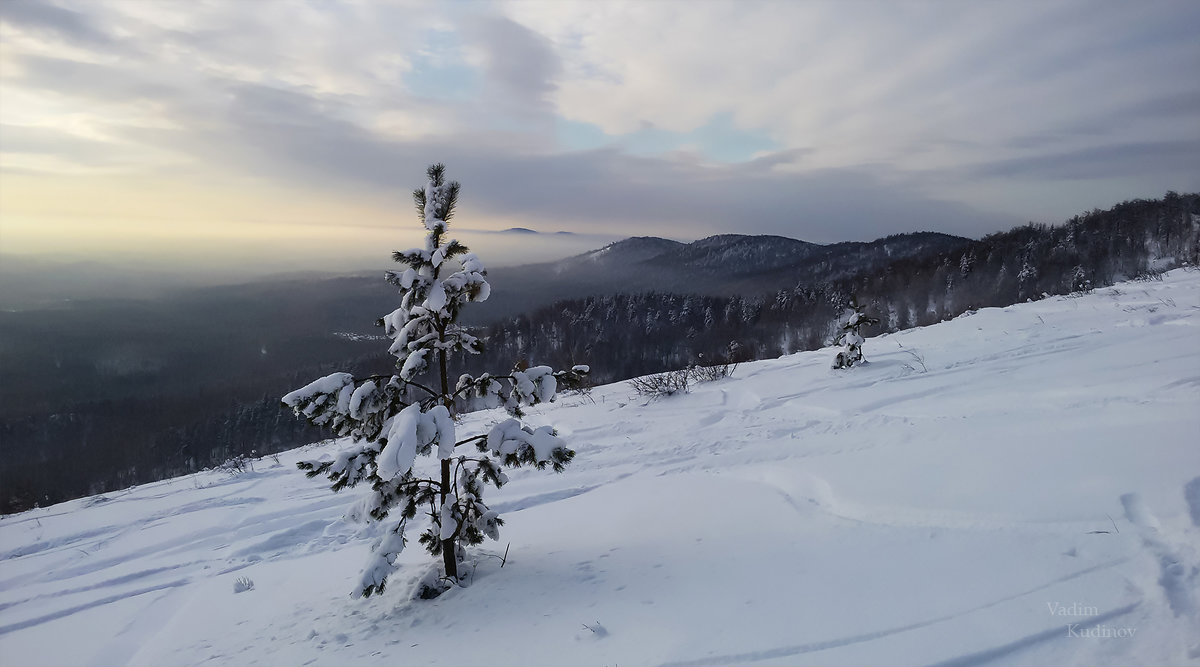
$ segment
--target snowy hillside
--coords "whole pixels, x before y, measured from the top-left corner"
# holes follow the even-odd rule
[[[740,366],[733,378],[696,386],[691,394],[645,403],[622,382],[532,412],[557,426],[579,455],[561,476],[520,470],[491,499],[507,521],[501,542],[479,557],[469,585],[429,602],[406,600],[404,582],[422,574],[429,557],[414,544],[385,594],[366,600],[350,600],[370,538],[339,518],[361,488],[335,495],[294,468],[295,460],[336,453],[338,444],[305,447],[236,475],[208,472],[0,519],[0,663],[7,665],[738,665],[1120,665],[1135,664],[1200,665],[1200,273],[1175,270],[1161,282],[1131,283],[1085,295],[981,311],[938,325],[866,341],[868,365],[835,373],[830,349]],[[504,417],[475,413],[463,429]],[[253,589],[234,593],[239,576],[253,580]]]

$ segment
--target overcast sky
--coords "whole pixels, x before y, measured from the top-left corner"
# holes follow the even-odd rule
[[[521,261],[493,230],[516,226],[580,234],[549,238],[529,259],[568,254],[631,234],[693,239],[716,233],[779,234],[816,242],[864,240],[905,231],[934,230],[976,237],[1031,220],[1056,223],[1084,210],[1200,187],[1200,6],[1193,0],[905,2],[643,2],[391,3],[374,0],[317,1],[143,0],[129,2],[0,0],[0,253],[42,252],[284,270],[373,266],[418,238],[409,196],[429,162],[443,161],[464,188],[456,225],[487,261]]]

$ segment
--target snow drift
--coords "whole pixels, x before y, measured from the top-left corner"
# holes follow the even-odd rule
[[[0,660],[6,664],[101,665],[393,665],[759,665],[1200,664],[1200,446],[1200,273],[1173,271],[1161,282],[1127,283],[1082,296],[983,310],[943,324],[866,340],[867,365],[833,372],[830,349],[742,365],[733,378],[698,385],[688,394],[646,403],[621,383],[531,409],[531,423],[554,423],[578,457],[561,476],[513,471],[514,484],[494,493],[491,506],[505,516],[508,550],[475,551],[467,585],[427,602],[405,596],[428,572],[428,556],[410,549],[386,594],[361,602],[349,598],[368,541],[380,537],[341,517],[359,488],[332,495],[322,479],[305,479],[293,462],[337,453],[346,443],[317,444],[259,462],[237,476],[213,471],[0,518]],[[474,431],[506,419],[492,410],[466,417]],[[244,576],[253,588],[231,591]]]

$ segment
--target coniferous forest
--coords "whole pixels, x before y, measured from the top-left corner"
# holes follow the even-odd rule
[[[1032,224],[889,261],[880,261],[831,280],[806,279],[786,289],[730,295],[653,291],[583,296],[494,321],[479,328],[485,352],[464,360],[467,372],[513,367],[529,359],[565,368],[585,363],[594,369],[591,381],[600,384],[691,365],[767,358],[831,344],[845,309],[853,296],[880,323],[864,331],[867,336],[935,323],[974,310],[1083,291],[1129,279],[1152,280],[1168,267],[1200,265],[1200,195],[1171,193],[1158,200],[1136,200],[1080,215],[1060,225]],[[66,363],[39,372],[41,384],[34,388],[8,386],[11,408],[0,412],[0,438],[5,454],[0,460],[0,512],[5,513],[201,470],[240,456],[262,456],[329,436],[295,418],[278,398],[306,380],[335,368],[365,375],[389,371],[395,360],[376,345],[356,345],[340,339],[334,344],[312,344],[309,364],[273,367],[238,385],[202,384],[188,390],[189,377],[172,376],[143,364],[127,374],[138,382],[101,401],[62,391],[84,372]],[[206,363],[200,359],[189,373],[200,376]],[[363,317],[372,320],[388,311],[381,308]],[[264,341],[264,351],[277,341]]]
[[[486,337],[490,356],[516,361],[531,356],[558,364],[589,363],[596,369],[592,380],[603,383],[694,364],[767,358],[832,344],[840,317],[854,295],[880,323],[865,332],[870,335],[937,323],[970,311],[1081,291],[1134,278],[1151,279],[1166,268],[1183,265],[1196,266],[1200,257],[1200,196],[1169,193],[1161,200],[1128,201],[1107,211],[1092,211],[1058,226],[1030,224],[970,242],[962,248],[887,263],[837,281],[809,283],[768,294],[716,297],[654,292],[574,299],[503,320],[491,326]]]

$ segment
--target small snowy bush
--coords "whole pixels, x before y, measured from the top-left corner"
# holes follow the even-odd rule
[[[859,304],[855,297],[851,297],[850,304],[839,334],[836,340],[836,344],[844,346],[844,350],[838,353],[832,365],[833,369],[849,368],[858,363],[865,361],[862,352],[862,346],[864,339],[860,331],[861,327],[879,324],[879,319],[865,315],[863,306]]]
[[[485,537],[498,541],[502,519],[484,501],[485,485],[500,487],[509,481],[502,467],[528,465],[561,471],[575,456],[549,425],[534,428],[523,423],[521,407],[555,400],[557,390],[578,387],[589,370],[584,365],[557,372],[546,366],[528,367],[500,375],[452,376],[449,363],[453,355],[480,353],[482,342],[457,321],[464,305],[486,300],[491,292],[483,263],[462,244],[445,236],[459,196],[459,183],[445,180],[445,165],[437,164],[427,169],[428,183],[413,192],[417,212],[426,232],[425,246],[392,254],[403,270],[386,272],[386,280],[400,289],[400,306],[378,322],[391,342],[389,352],[397,359],[393,372],[359,379],[345,372],[322,377],[282,398],[297,415],[356,443],[332,459],[297,463],[309,476],[326,475],[335,491],[364,482],[371,488],[351,505],[345,517],[358,522],[387,522],[387,527],[376,540],[354,596],[368,596],[382,591],[406,542],[406,527],[421,512],[430,519],[419,540],[432,555],[442,557],[444,582],[459,584],[459,565],[466,557],[465,546],[481,543]],[[511,416],[482,433],[459,438],[456,421],[467,410],[504,407]],[[419,455],[436,457],[438,474],[425,473],[414,464]],[[459,453],[472,445],[478,455]],[[445,589],[425,590],[427,596]]]
[[[228,475],[234,476],[248,472],[253,471],[253,459],[242,454],[238,454],[228,459],[224,462],[215,467],[217,470]]]
[[[243,576],[236,578],[233,585],[234,593],[236,594],[248,591],[254,589],[254,583],[250,578]]]

